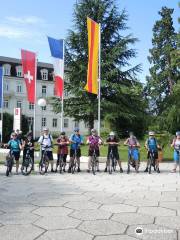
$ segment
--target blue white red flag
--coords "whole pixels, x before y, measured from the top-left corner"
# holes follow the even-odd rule
[[[0,65],[0,108],[4,107],[3,106],[3,69]]]
[[[64,82],[64,45],[64,40],[61,39],[59,40],[49,37],[48,38],[49,45],[50,47],[51,55],[53,59],[54,74],[55,86],[55,95],[61,97],[63,96]]]

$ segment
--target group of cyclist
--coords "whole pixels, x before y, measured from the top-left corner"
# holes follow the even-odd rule
[[[57,145],[57,161],[54,168],[53,153],[53,137],[49,132],[49,128],[44,128],[42,134],[39,138],[37,142],[41,147],[41,157],[46,152],[48,159],[51,164],[51,172],[57,172],[60,161],[62,160],[63,164],[61,169],[66,173],[67,158],[69,145],[70,147],[70,153],[69,151],[70,158],[67,172],[71,174],[71,168],[73,167],[74,159],[76,156],[77,164],[77,172],[81,172],[80,166],[81,146],[84,142],[83,137],[80,133],[79,128],[75,128],[73,134],[68,138],[65,133],[66,132],[61,132],[59,136],[56,141],[55,145]],[[100,145],[103,144],[108,145],[108,149],[106,165],[104,172],[107,172],[109,166],[110,166],[112,159],[118,163],[120,173],[123,173],[122,164],[119,156],[118,147],[120,143],[118,138],[113,131],[112,133],[111,131],[105,143],[97,133],[96,129],[91,129],[91,135],[87,139],[86,144],[89,144],[88,155],[89,156],[88,163],[87,172],[90,172],[92,169],[92,160],[95,154],[96,159],[96,163],[97,171],[99,171],[99,167]],[[32,171],[34,168],[34,146],[35,140],[33,139],[33,135],[30,131],[23,139],[22,132],[18,130],[12,132],[9,142],[5,146],[9,147],[13,154],[14,158],[16,162],[16,174],[18,174],[19,166],[19,160],[21,151],[23,151],[23,162],[25,158],[28,150],[33,162]],[[135,171],[138,172],[140,163],[140,144],[137,139],[132,132],[131,132],[126,140],[125,139],[124,145],[128,146],[128,168],[127,173],[131,172],[130,171],[130,167],[135,168]],[[150,163],[149,159],[153,156],[154,161],[153,161],[152,165],[157,173],[160,173],[158,155],[158,151],[162,149],[157,140],[155,136],[155,132],[149,131],[149,136],[145,143],[145,147],[147,150],[147,159],[148,159],[146,168],[143,172],[148,172],[149,167]],[[176,172],[177,167],[180,159],[180,131],[176,131],[176,136],[173,141],[171,145],[174,149],[174,158],[175,164],[172,172]]]

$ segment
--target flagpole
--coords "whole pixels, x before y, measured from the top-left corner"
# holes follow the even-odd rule
[[[34,119],[34,123],[33,126],[34,124],[33,129],[33,136],[35,140],[36,136],[36,91],[37,77],[37,54],[35,54],[35,94],[34,109],[34,116],[33,121]]]
[[[64,110],[64,82],[65,84],[64,79],[64,38],[63,40],[63,89],[62,93],[61,106],[61,133],[63,130],[63,124]]]
[[[100,136],[101,119],[101,24],[99,24],[99,69],[98,84],[98,135]]]
[[[1,121],[2,125],[1,134],[1,140],[0,138],[1,142],[2,144],[3,138],[3,91],[4,93],[3,89],[4,91],[3,86],[4,79],[3,70],[3,66],[2,68],[2,79],[1,94],[2,94],[1,99]]]

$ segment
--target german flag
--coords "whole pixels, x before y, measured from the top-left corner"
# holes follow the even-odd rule
[[[99,46],[99,34],[100,28],[98,23],[89,18],[87,18],[87,22],[88,38],[88,64],[87,79],[87,83],[85,87],[85,90],[89,92],[97,95],[98,93],[98,64]]]

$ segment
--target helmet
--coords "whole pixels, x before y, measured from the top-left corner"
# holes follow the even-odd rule
[[[180,131],[177,131],[176,134],[176,136],[180,136]]]
[[[65,135],[65,132],[64,131],[59,134],[61,135]]]
[[[153,131],[149,131],[149,136],[154,136],[155,134],[155,132]]]
[[[42,130],[44,131],[48,131],[50,130],[46,127]]]
[[[91,129],[91,133],[96,132],[97,132],[96,129],[92,128],[94,129]]]
[[[77,126],[75,129],[74,127],[74,132],[79,132],[79,128]]]
[[[115,136],[115,134],[112,130],[109,135],[110,136]]]

